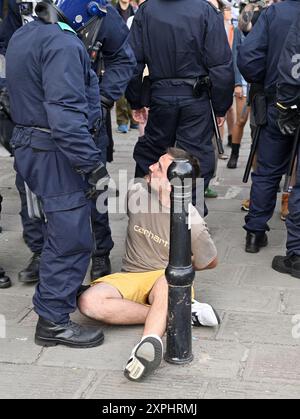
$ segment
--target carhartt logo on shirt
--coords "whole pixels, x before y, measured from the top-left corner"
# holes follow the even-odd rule
[[[163,244],[164,247],[169,247],[169,242],[163,239],[156,235],[151,231],[137,225],[134,226],[134,231],[149,238],[159,244]]]

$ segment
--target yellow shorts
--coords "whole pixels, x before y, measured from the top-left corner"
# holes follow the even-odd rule
[[[123,298],[140,304],[149,305],[148,298],[150,293],[154,285],[159,278],[165,275],[165,270],[156,270],[158,271],[153,271],[137,273],[122,272],[109,275],[98,279],[94,281],[91,285],[93,286],[97,284],[103,283],[111,285],[119,291]]]

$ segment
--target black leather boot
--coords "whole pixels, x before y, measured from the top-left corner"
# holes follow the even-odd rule
[[[233,169],[237,168],[237,161],[238,163],[239,154],[240,144],[236,144],[232,143],[232,149],[230,158],[227,164],[227,168]]]
[[[65,324],[57,324],[39,317],[39,319],[36,327],[35,340],[35,344],[42,346],[51,346],[62,345],[74,348],[90,348],[100,346],[104,340],[104,335],[102,330],[96,327],[90,326],[82,326],[70,321]]]
[[[111,275],[111,263],[108,255],[104,256],[93,256],[92,258],[91,279],[92,281],[107,275]]]
[[[246,244],[245,251],[248,253],[258,253],[261,247],[264,247],[268,245],[268,239],[266,233],[261,233],[247,232],[246,240]]]
[[[300,256],[294,255],[290,256],[275,256],[272,262],[272,268],[278,272],[286,274],[290,274],[292,276],[300,279]]]
[[[39,253],[35,253],[30,260],[28,266],[23,270],[19,273],[18,278],[20,282],[25,283],[31,283],[38,282],[39,280],[39,274],[40,262],[41,254]]]
[[[5,275],[5,271],[0,267],[0,289],[5,289],[11,287],[11,281],[9,277]]]

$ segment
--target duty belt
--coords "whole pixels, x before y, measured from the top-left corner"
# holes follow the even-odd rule
[[[157,79],[151,83],[151,93],[163,96],[192,96],[193,92],[193,88],[196,82],[197,82],[197,78],[166,78],[164,79]],[[170,84],[165,86],[162,82],[170,82]]]

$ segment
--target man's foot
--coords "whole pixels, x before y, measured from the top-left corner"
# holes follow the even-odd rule
[[[20,282],[25,283],[31,283],[38,282],[39,280],[39,274],[40,262],[41,254],[39,253],[35,253],[30,260],[28,266],[23,270],[19,273],[18,278]]]
[[[241,210],[247,212],[249,212],[250,206],[250,199],[246,199],[242,201],[241,206]]]
[[[156,369],[160,366],[162,360],[163,354],[163,346],[162,341],[160,337],[156,335],[149,335],[144,337],[140,343],[134,348],[126,366],[124,372],[125,377],[132,381],[139,381],[150,374]]]
[[[261,247],[264,247],[268,245],[268,241],[267,234],[265,233],[259,233],[247,232],[246,241],[245,251],[248,253],[258,253]]]
[[[6,289],[10,287],[11,287],[12,284],[10,279],[9,277],[5,275],[5,271],[0,267],[0,289]]]
[[[91,279],[93,281],[97,279],[111,274],[111,263],[108,255],[104,255],[106,256],[96,256],[92,257]]]
[[[286,221],[286,219],[289,213],[288,206],[289,197],[289,193],[284,193],[282,194],[281,207],[281,212],[280,217],[282,221]]]
[[[35,342],[37,345],[49,347],[50,346],[62,345],[74,348],[90,348],[100,346],[104,340],[104,335],[101,329],[90,326],[82,326],[70,321],[65,324],[57,324],[39,317],[39,319],[36,327]]]
[[[221,322],[220,318],[218,314],[214,308],[208,304],[201,303],[195,300],[193,300],[191,308],[192,308],[192,326],[197,327],[203,326],[206,327],[215,327],[221,324]]]
[[[206,199],[207,198],[216,198],[218,197],[218,193],[214,190],[208,187],[205,191],[204,195]]]
[[[275,256],[273,259],[272,264],[272,268],[278,272],[286,274],[290,274],[292,276],[300,279],[300,256],[294,255],[290,256]]]
[[[129,130],[128,125],[124,124],[120,124],[117,129],[118,134],[119,133],[123,133],[124,134],[128,133]]]

